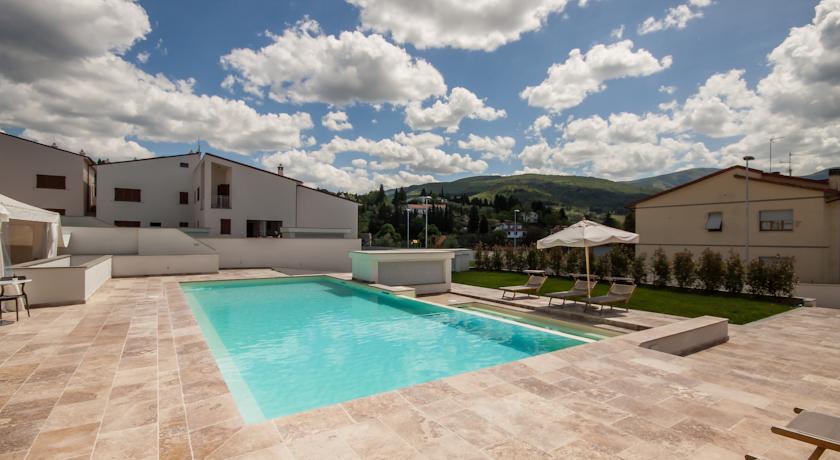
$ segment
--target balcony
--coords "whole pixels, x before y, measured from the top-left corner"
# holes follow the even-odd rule
[[[211,208],[216,209],[231,209],[230,200],[230,195],[216,195],[212,197],[211,204]]]

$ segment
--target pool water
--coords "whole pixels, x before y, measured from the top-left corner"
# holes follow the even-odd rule
[[[259,280],[183,283],[182,288],[245,421],[253,423],[483,368],[585,343],[592,339],[550,331],[393,295],[363,286],[326,277],[301,277]]]

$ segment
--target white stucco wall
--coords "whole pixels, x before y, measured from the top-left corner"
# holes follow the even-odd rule
[[[131,161],[97,165],[97,218],[112,224],[117,220],[141,222],[141,227],[148,227],[151,222],[159,222],[164,227],[178,227],[179,222],[192,222],[192,206],[194,202],[193,173],[200,160],[200,154],[192,154]],[[114,201],[114,188],[141,189],[141,202]],[[188,192],[189,204],[180,204],[179,192]],[[181,167],[179,163],[189,163],[189,168]]]
[[[351,230],[344,237],[354,239],[358,237],[358,204],[332,195],[302,186],[297,186],[297,227],[310,228],[342,229],[347,228]]]
[[[85,216],[85,190],[87,182],[86,175],[87,165],[85,157],[70,152],[0,133],[0,193],[28,204],[47,209],[64,209],[67,216]],[[65,176],[66,190],[53,189],[36,188],[36,178],[37,174]]]
[[[220,255],[219,268],[240,268],[279,267],[346,272],[350,271],[350,260],[347,253],[360,249],[361,243],[359,239],[285,239],[263,238],[200,238],[198,239],[215,250]]]
[[[112,266],[112,259],[108,256],[99,257],[82,264],[71,266],[71,257],[67,256],[40,263],[28,264],[24,267],[14,267],[14,273],[18,276],[25,276],[33,280],[25,286],[28,299],[31,305],[63,305],[83,303],[100,287],[111,278]]]
[[[113,257],[112,277],[126,277],[160,275],[193,274],[215,273],[219,270],[219,256],[215,254],[194,254],[192,255],[122,255]]]
[[[71,234],[70,240],[65,252],[74,255],[101,255],[108,254],[112,255],[131,254],[137,254],[139,249],[138,242],[139,228],[106,228],[84,227],[63,227],[63,232]]]

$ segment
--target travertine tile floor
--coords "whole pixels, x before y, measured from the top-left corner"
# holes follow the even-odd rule
[[[795,405],[840,414],[840,310],[802,309],[733,330],[731,342],[684,358],[635,347],[623,336],[255,425],[244,425],[177,283],[182,280],[278,276],[271,270],[238,270],[210,276],[112,279],[85,305],[33,310],[33,317],[0,329],[0,458],[389,458],[741,458],[747,452],[775,459],[806,458],[809,448],[770,433],[770,424],[787,422]]]

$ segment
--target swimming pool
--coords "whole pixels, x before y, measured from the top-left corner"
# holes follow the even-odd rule
[[[326,277],[298,277],[255,280],[183,283],[182,288],[245,421],[253,423],[462,373],[585,343],[591,339],[551,331],[394,295],[354,283]]]

